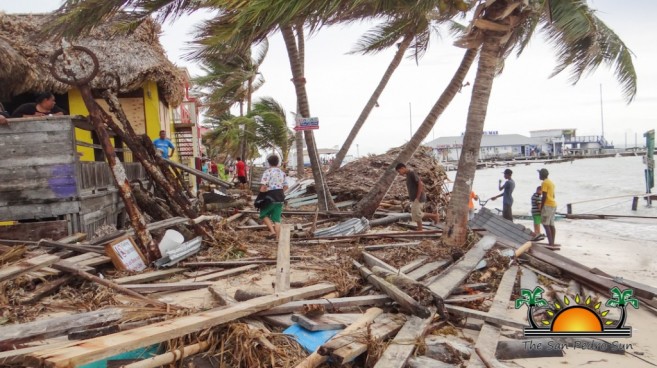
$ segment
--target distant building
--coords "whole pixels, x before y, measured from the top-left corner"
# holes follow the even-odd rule
[[[540,142],[541,150],[551,155],[560,156],[564,155],[569,156],[590,156],[600,154],[606,149],[613,149],[613,145],[610,145],[603,136],[576,136],[576,129],[548,129],[546,130],[540,130],[530,131],[530,137]]]
[[[485,132],[482,138],[478,160],[493,159],[511,159],[521,157],[528,157],[539,154],[536,147],[540,145],[540,141],[518,134],[497,134],[497,132]],[[425,146],[433,148],[435,153],[440,161],[457,161],[461,153],[463,142],[463,135],[459,136],[442,137],[426,143]]]

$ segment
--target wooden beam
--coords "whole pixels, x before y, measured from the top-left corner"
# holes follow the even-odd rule
[[[196,290],[209,287],[215,283],[211,282],[186,282],[182,282],[164,283],[142,284],[123,284],[122,287],[140,293],[172,292],[177,291],[183,291]]]
[[[475,351],[478,350],[478,354],[471,354],[468,367],[482,367],[486,366],[485,359],[492,361],[496,361],[495,354],[500,333],[500,329],[497,327],[485,322],[480,332],[475,345]],[[507,309],[516,280],[518,270],[518,266],[513,266],[504,273],[501,281],[488,313],[493,316],[503,316],[507,314]]]
[[[290,224],[280,224],[280,230],[277,253],[275,289],[275,293],[283,292],[290,289]]]
[[[258,313],[259,316],[286,314],[297,312],[303,309],[304,305],[321,305],[325,307],[328,312],[332,312],[339,311],[339,309],[344,308],[363,306],[381,306],[391,302],[392,301],[388,295],[371,295],[370,296],[348,297],[338,298],[320,299],[297,301],[288,303],[268,309]]]
[[[347,326],[343,323],[334,321],[323,318],[322,319],[323,315],[315,318],[310,318],[300,314],[295,314],[291,316],[291,320],[297,323],[305,329],[310,331],[337,330],[343,329]]]
[[[123,317],[124,309],[120,308],[110,308],[91,312],[74,314],[70,315],[45,319],[27,323],[9,325],[4,327],[0,327],[0,346],[9,346],[38,339],[45,339],[67,334],[70,331],[82,327],[88,327],[118,320]]]
[[[367,265],[367,266],[371,268],[375,266],[377,266],[387,270],[394,273],[398,273],[400,271],[396,267],[392,266],[376,257],[373,255],[365,251],[362,252],[363,258],[363,259]]]
[[[172,350],[163,354],[141,360],[137,362],[125,365],[123,365],[123,368],[155,368],[170,364],[189,356],[194,355],[207,350],[211,345],[206,341],[202,341],[195,344],[185,346],[180,349]]]
[[[25,273],[49,266],[59,261],[59,257],[47,254],[21,260],[0,269],[0,282],[10,280]]]
[[[111,280],[112,281],[117,284],[122,284],[143,283],[158,280],[187,270],[183,268],[173,268],[169,269],[161,270],[145,272],[143,273]]]
[[[485,236],[470,249],[461,260],[456,263],[446,272],[433,279],[428,286],[433,293],[444,299],[461,283],[462,283],[479,262],[483,258],[487,251],[491,247],[495,244],[495,238],[491,236]]]
[[[435,316],[434,312],[430,317],[423,319],[416,316],[411,316],[394,338],[377,362],[374,368],[403,368],[407,360],[412,354],[415,349],[418,339],[424,336]]]
[[[452,313],[464,317],[469,317],[482,320],[487,322],[501,326],[506,326],[521,329],[527,327],[527,323],[513,320],[498,316],[494,316],[488,313],[480,311],[462,307],[453,305],[445,304],[445,306],[449,313]]]
[[[353,360],[368,350],[368,342],[379,343],[398,332],[406,321],[406,317],[402,314],[383,314],[377,318],[368,330],[361,330],[363,337],[368,337],[368,332],[371,340],[367,341],[366,339],[353,341],[353,336],[348,337],[348,343],[333,350],[330,353],[331,360],[343,365]],[[330,342],[322,346],[322,348],[332,347]]]
[[[45,239],[41,239],[38,243],[38,247],[52,247],[60,249],[73,251],[79,253],[85,253],[89,252],[96,253],[101,255],[105,255],[105,252],[103,248],[98,246],[76,245],[55,241]]]
[[[418,245],[421,243],[418,241],[414,242],[410,242],[396,243],[390,244],[374,245],[364,246],[363,249],[368,251],[381,250],[390,248],[401,247],[413,247]]]
[[[228,182],[222,180],[216,177],[190,167],[170,160],[171,159],[163,159],[166,163],[183,171],[185,171],[191,174],[206,180],[211,183],[216,184],[224,188],[231,188],[232,184]]]
[[[109,357],[122,352],[159,343],[180,337],[215,326],[229,322],[290,301],[321,295],[332,291],[336,288],[330,284],[319,284],[299,289],[294,289],[275,295],[258,298],[246,302],[194,314],[111,335],[73,343],[64,346],[64,347],[37,352],[29,355],[26,360],[32,364],[41,364],[48,367],[66,367],[77,366]]]
[[[275,265],[277,260],[253,260],[251,261],[227,261],[205,262],[187,262],[183,263],[183,267],[235,267],[247,265]]]
[[[200,276],[190,278],[185,281],[199,282],[204,281],[215,281],[222,278],[235,275],[260,267],[259,265],[255,264],[247,265],[217,272],[214,272]]]
[[[425,264],[419,268],[407,274],[408,277],[417,281],[421,279],[430,273],[434,271],[443,268],[450,262],[445,260],[439,260],[441,261],[436,261]]]
[[[396,286],[377,276],[364,266],[355,261],[351,261],[359,270],[361,274],[366,280],[374,285],[379,289],[384,292],[399,304],[404,309],[409,312],[422,318],[427,318],[431,314],[427,307],[422,306],[419,303]]]

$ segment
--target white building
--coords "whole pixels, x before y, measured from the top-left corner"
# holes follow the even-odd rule
[[[522,157],[529,157],[537,154],[537,146],[541,145],[541,141],[518,134],[497,134],[497,132],[485,132],[482,138],[478,160],[493,159],[512,159]],[[461,153],[463,141],[463,135],[459,136],[443,137],[436,139],[424,145],[432,148],[440,161],[457,161]]]

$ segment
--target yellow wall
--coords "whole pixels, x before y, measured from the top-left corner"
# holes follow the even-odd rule
[[[159,98],[157,86],[156,82],[148,81],[143,85],[144,95],[144,113],[146,121],[146,133],[151,139],[155,139],[159,137],[159,133],[162,128],[160,127]]]
[[[84,103],[81,95],[78,89],[73,89],[68,91],[69,109],[71,115],[77,115],[88,116],[88,111]],[[94,161],[94,148],[77,146],[77,151],[83,155],[79,156],[81,161]],[[91,144],[93,144],[92,136],[90,131],[86,131],[75,127],[76,136],[76,140]]]

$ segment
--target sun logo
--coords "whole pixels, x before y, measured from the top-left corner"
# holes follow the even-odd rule
[[[551,336],[588,337],[592,336],[611,337],[631,337],[631,326],[624,327],[626,316],[626,309],[629,304],[637,310],[639,306],[638,300],[632,297],[634,291],[630,289],[620,290],[617,286],[610,290],[612,298],[606,301],[605,306],[620,309],[621,316],[617,322],[605,319],[610,310],[600,311],[602,303],[598,302],[593,304],[590,296],[584,300],[577,294],[573,301],[565,295],[563,301],[558,300],[554,302],[552,308],[542,296],[544,289],[537,287],[533,290],[521,289],[521,298],[515,300],[515,308],[519,309],[526,304],[528,308],[527,315],[530,327],[524,329],[524,336]],[[540,327],[533,318],[533,311],[538,308],[547,308],[546,313],[549,319],[542,320]]]

